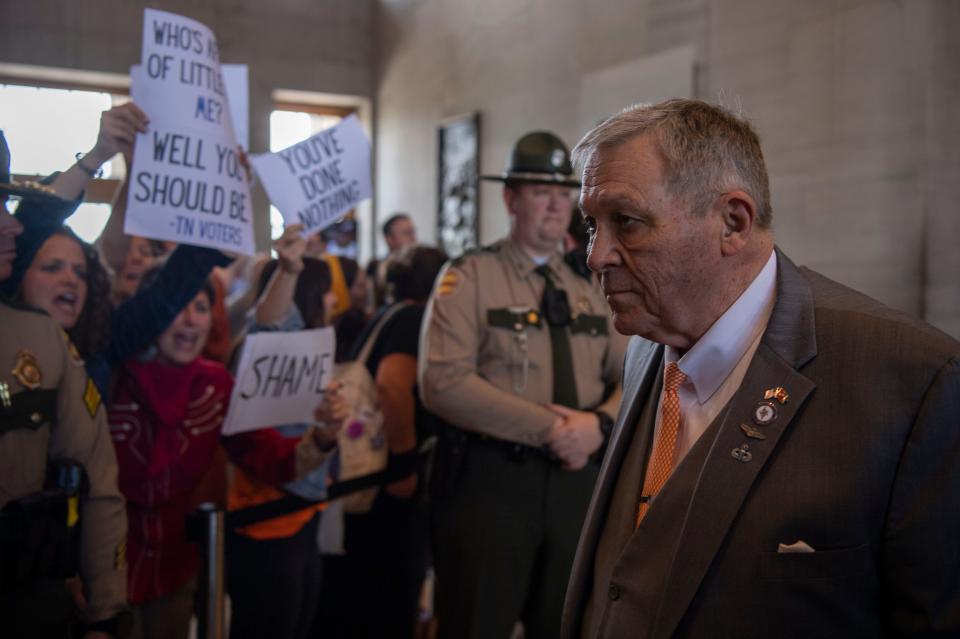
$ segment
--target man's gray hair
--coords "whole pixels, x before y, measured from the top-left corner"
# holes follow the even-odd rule
[[[587,133],[573,150],[572,156],[577,171],[582,173],[586,160],[598,149],[614,147],[645,134],[651,134],[663,162],[669,195],[688,201],[694,212],[705,212],[719,194],[736,187],[746,191],[757,204],[757,226],[764,229],[769,228],[772,220],[768,177],[758,136],[750,124],[721,107],[698,100],[674,98],[654,105],[634,105],[611,117]]]

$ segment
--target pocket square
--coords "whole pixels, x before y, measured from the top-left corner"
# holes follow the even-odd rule
[[[783,554],[786,553],[812,553],[816,552],[813,547],[801,540],[799,540],[791,544],[778,543],[777,553]]]

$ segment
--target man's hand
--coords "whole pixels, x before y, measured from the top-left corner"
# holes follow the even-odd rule
[[[286,227],[281,237],[273,243],[278,255],[280,268],[284,273],[299,274],[304,269],[303,257],[306,246],[306,241],[301,235],[303,224],[294,224]]]
[[[598,450],[604,440],[600,428],[599,419],[595,413],[575,410],[557,404],[548,404],[548,408],[559,416],[559,422],[555,422],[554,426],[549,434],[547,442],[551,449],[564,463],[564,467],[570,470],[578,470],[584,467],[589,460],[591,454]]]
[[[137,133],[146,133],[149,120],[145,113],[132,101],[105,111],[101,115],[100,129],[97,140],[93,148],[84,156],[83,161],[85,167],[90,170],[95,171],[104,163],[109,160],[118,152],[124,154],[125,159],[132,159],[132,150]]]

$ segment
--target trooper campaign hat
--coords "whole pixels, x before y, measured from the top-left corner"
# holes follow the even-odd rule
[[[0,130],[0,194],[46,201],[56,201],[60,199],[52,188],[34,181],[20,182],[13,182],[10,173],[11,156],[7,142],[2,130]]]
[[[529,182],[555,184],[579,188],[580,182],[574,177],[568,149],[559,137],[547,131],[535,131],[522,136],[515,144],[508,158],[506,170],[499,175],[483,175],[482,179],[506,182]]]

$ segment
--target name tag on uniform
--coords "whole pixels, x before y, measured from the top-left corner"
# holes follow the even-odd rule
[[[525,308],[509,307],[511,308],[488,309],[487,314],[487,321],[490,326],[511,329],[518,332],[523,331],[526,327],[531,326],[541,328],[543,323],[542,318],[539,312],[529,307]]]
[[[570,327],[571,334],[588,334],[592,336],[606,336],[608,333],[608,326],[607,317],[602,315],[598,315],[578,314],[571,320]]]

